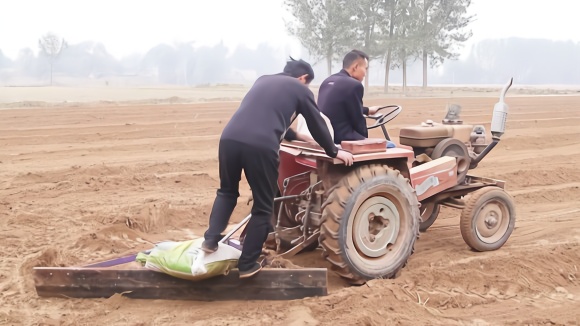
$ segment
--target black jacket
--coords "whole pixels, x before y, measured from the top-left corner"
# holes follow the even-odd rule
[[[284,138],[291,140],[295,137],[295,133],[288,129],[297,115],[302,114],[314,139],[325,151],[328,156],[335,158],[339,151],[333,142],[329,131],[316,104],[313,93],[297,79],[281,72],[280,74],[260,76],[241,102],[240,106],[226,126],[220,138],[232,140],[258,147],[279,151],[280,143]]]
[[[339,144],[344,140],[362,140],[369,137],[365,118],[362,114],[368,114],[368,107],[364,107],[362,99],[364,94],[364,88],[362,83],[352,77],[343,69],[341,71],[328,77],[320,86],[318,98],[318,104],[320,111],[328,117],[334,130],[334,143]]]

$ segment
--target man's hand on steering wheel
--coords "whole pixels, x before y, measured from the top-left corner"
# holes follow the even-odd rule
[[[370,126],[367,125],[367,129],[373,129],[383,125],[389,121],[393,119],[401,112],[402,108],[398,105],[389,105],[385,106],[375,106],[369,107],[369,113],[366,118],[374,120],[376,121]],[[390,109],[390,111],[379,111],[384,109]]]
[[[369,106],[369,111],[368,116],[371,116],[376,114],[381,107],[382,106],[371,106],[370,108]]]

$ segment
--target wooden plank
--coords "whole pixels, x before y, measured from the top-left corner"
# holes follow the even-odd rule
[[[118,293],[127,292],[123,296],[142,299],[193,300],[202,301],[233,300],[288,300],[327,295],[327,269],[323,268],[293,269],[264,269],[252,278],[239,279],[238,270],[232,270],[228,275],[195,282],[176,278],[166,274],[144,269],[133,269],[129,270],[69,267],[64,268],[54,267],[36,267],[33,271],[36,290],[39,296],[44,297],[101,298],[106,298]]]
[[[353,154],[354,162],[361,162],[365,161],[382,159],[403,158],[407,158],[408,162],[412,162],[414,159],[414,153],[413,151],[401,148],[388,148],[383,152],[377,153]],[[339,159],[335,158],[331,158],[322,153],[311,152],[304,150],[301,154],[308,157],[313,157],[331,162],[334,164],[345,164]]]
[[[312,145],[305,142],[294,141],[290,142],[283,140],[281,150],[285,151],[295,156],[300,155],[328,161],[339,165],[344,164],[340,159],[328,157],[320,147],[315,149],[316,145]],[[403,158],[407,158],[409,165],[414,159],[414,153],[411,146],[401,146],[400,147],[390,148],[385,148],[385,150],[377,152],[358,154],[353,154],[354,158],[354,162],[359,162],[382,159]]]
[[[317,144],[312,144],[307,142],[295,140],[296,141],[289,141],[283,140],[281,144],[284,146],[290,147],[298,149],[304,149],[317,152],[324,153],[325,153],[324,149],[320,146]]]

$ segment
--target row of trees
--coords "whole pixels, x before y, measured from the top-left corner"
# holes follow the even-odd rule
[[[158,44],[143,54],[136,54],[118,60],[110,54],[102,43],[89,41],[76,44],[69,44],[63,39],[54,34],[49,33],[40,38],[38,56],[29,48],[22,49],[14,62],[4,56],[0,49],[0,81],[31,79],[49,80],[53,84],[53,74],[78,80],[87,79],[107,81],[118,77],[130,77],[140,81],[150,80],[154,84],[195,85],[225,82],[247,82],[258,75],[279,72],[283,68],[285,54],[266,44],[260,44],[254,49],[241,45],[232,51],[221,43],[211,46],[196,47],[194,42],[174,44]]]
[[[542,39],[506,38],[508,39],[497,39],[483,40],[472,47],[470,54],[465,60],[450,62],[443,67],[444,73],[438,78],[438,82],[450,84],[455,82],[477,84],[503,84],[510,77],[514,77],[515,82],[521,84],[557,84],[580,85],[580,43],[569,41],[558,41]]]
[[[341,59],[344,54],[354,47],[367,53],[372,60],[379,59],[385,63],[385,78],[384,91],[388,91],[389,71],[398,68],[402,68],[404,88],[406,85],[408,63],[420,59],[423,64],[423,87],[427,87],[427,72],[429,66],[433,68],[443,63],[447,59],[457,59],[459,46],[473,35],[467,26],[475,18],[467,13],[472,0],[360,0],[356,1],[340,0],[285,0],[285,5],[294,18],[287,22],[288,32],[299,39],[304,47],[315,57],[326,60],[329,75],[333,63]]]
[[[14,61],[0,53],[0,85],[19,85],[44,84],[50,79],[51,71],[55,73],[54,81],[61,85],[101,84],[144,85],[193,85],[223,83],[251,83],[259,75],[276,73],[281,70],[289,52],[283,49],[276,49],[264,44],[254,49],[242,45],[234,49],[229,49],[222,44],[209,47],[196,47],[194,43],[159,44],[143,54],[138,54],[118,59],[109,54],[102,43],[84,42],[54,47],[55,51],[41,50],[37,56],[31,49],[23,49]],[[430,84],[502,84],[512,76],[517,84],[570,84],[580,85],[580,42],[538,39],[508,38],[482,41],[473,45],[469,56],[462,60],[448,61],[442,66],[429,70]],[[369,82],[375,85],[382,84],[389,70],[384,60],[376,60],[368,76]],[[421,85],[425,65],[419,60],[408,64],[407,71],[409,84]],[[315,83],[320,83],[329,72],[325,61],[315,65]],[[391,74],[390,83],[403,84],[401,74]],[[301,56],[308,61],[314,62],[313,58]]]

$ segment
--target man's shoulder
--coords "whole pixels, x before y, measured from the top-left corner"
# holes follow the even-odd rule
[[[279,73],[277,74],[269,74],[260,76],[256,81],[261,80],[270,80],[268,81],[275,80],[286,81],[291,83],[295,81],[297,81],[297,79],[285,74]]]
[[[344,77],[348,77],[349,76],[345,76],[339,72],[337,73],[331,74],[331,75],[327,77],[324,81],[335,80],[336,80],[340,79]]]
[[[343,92],[356,89],[362,86],[360,82],[353,78],[349,76],[340,73],[336,73],[326,78],[321,85],[321,88],[332,88],[336,91]]]
[[[360,82],[353,78],[341,72],[340,72],[333,74],[325,79],[323,83],[326,83],[330,82],[348,85],[355,85],[360,84]]]
[[[263,75],[258,78],[255,82],[255,84],[259,83],[273,87],[278,87],[282,86],[287,87],[294,87],[300,89],[304,88],[304,86],[298,79],[288,75],[282,74],[272,74],[270,75]]]
[[[284,74],[273,74],[271,75],[263,75],[258,78],[255,82],[253,87],[254,91],[265,92],[274,92],[278,94],[282,92],[286,94],[291,94],[295,96],[302,97],[312,97],[314,96],[311,90],[307,86],[300,82],[297,78]]]

